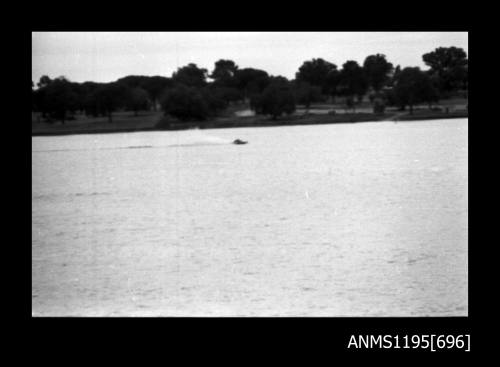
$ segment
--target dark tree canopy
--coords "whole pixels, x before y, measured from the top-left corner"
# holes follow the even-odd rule
[[[40,88],[36,90],[32,90],[32,111],[41,112],[42,112],[45,118],[46,111],[46,107],[44,102],[45,96],[45,90],[42,88],[41,90]]]
[[[214,117],[223,110],[227,108],[229,102],[230,94],[231,94],[230,89],[214,85],[210,85],[200,90],[201,94],[206,104],[208,109],[208,113],[209,117]]]
[[[292,114],[295,110],[295,98],[289,82],[282,79],[275,79],[267,86],[261,94],[254,95],[251,100],[251,107],[257,114],[270,115],[272,119],[276,119],[283,114]]]
[[[436,80],[438,87],[441,92],[450,92],[456,90],[468,88],[468,61],[466,52],[462,48],[452,47],[439,47],[433,51],[422,56],[423,60],[430,68],[429,72],[432,77]]]
[[[363,67],[367,80],[368,84],[377,92],[381,90],[390,78],[390,75],[393,70],[393,65],[385,59],[385,55],[379,54],[375,54],[367,57],[364,61]]]
[[[101,114],[105,116],[105,112],[101,111],[97,103],[96,96],[96,91],[103,83],[87,82],[82,83],[80,88],[81,94],[81,103],[86,115],[90,115],[96,117]]]
[[[392,75],[387,82],[387,86],[389,87],[393,87],[394,85],[395,79],[396,81],[399,76],[399,75],[401,72],[401,67],[402,66],[398,65],[393,69]]]
[[[93,97],[93,102],[96,103],[97,110],[104,114],[108,116],[108,121],[112,123],[112,113],[118,109],[118,108],[123,107],[127,97],[127,88],[120,84],[115,82],[111,83],[107,83],[99,85],[94,92]]]
[[[235,87],[235,75],[238,68],[234,61],[230,60],[225,60],[221,59],[216,62],[214,69],[210,76],[218,86],[231,87]]]
[[[209,105],[205,100],[203,94],[198,89],[180,84],[180,85],[167,90],[161,98],[161,107],[165,114],[172,116],[182,121],[196,120],[201,121],[206,119],[210,114]]]
[[[148,92],[153,108],[156,112],[156,104],[158,103],[159,99],[162,94],[167,88],[172,87],[173,83],[172,79],[170,78],[159,76],[151,76],[144,80],[141,87]]]
[[[46,75],[42,75],[44,76],[41,76],[38,83],[37,84],[38,87],[41,88],[48,86],[52,81],[51,78]]]
[[[464,67],[468,65],[468,61],[466,52],[462,48],[452,47],[444,48],[446,47],[439,47],[433,51],[422,56],[424,62],[430,67],[433,72],[444,72],[450,69],[457,67]]]
[[[366,76],[362,67],[355,61],[348,61],[342,65],[342,69],[339,76],[339,94],[347,97],[362,96],[367,92],[368,86],[368,82]]]
[[[226,105],[231,102],[235,102],[243,100],[244,96],[242,92],[241,92],[236,88],[230,87],[220,86],[216,84],[213,84],[209,86],[208,90],[209,90],[220,99],[226,102]]]
[[[141,87],[143,86],[145,82],[149,77],[140,75],[131,75],[124,77],[117,80],[116,83],[124,85],[130,88],[134,88]]]
[[[139,87],[133,88],[127,88],[126,108],[129,110],[134,111],[134,114],[137,115],[138,111],[145,110],[149,109],[149,96],[147,92],[143,88]]]
[[[191,63],[186,66],[179,68],[172,76],[172,80],[177,84],[182,84],[189,87],[204,87],[207,83],[207,69],[199,68],[195,63]]]
[[[312,103],[322,101],[322,92],[321,87],[317,86],[313,86],[307,82],[303,82],[295,81],[293,88],[294,90],[296,103],[304,105],[308,109]]]
[[[144,90],[148,93],[148,97],[154,110],[156,110],[156,105],[160,96],[164,90],[172,85],[172,79],[160,76],[149,76],[131,75],[123,78],[118,79],[117,82],[118,83],[132,89],[136,88],[140,88]]]
[[[235,74],[235,82],[237,89],[243,93],[246,98],[250,97],[255,94],[261,93],[268,85],[270,81],[270,77],[268,73],[262,70],[250,68],[246,68],[242,69],[238,69]]]
[[[431,79],[428,74],[424,72],[417,67],[408,67],[401,70],[395,83],[395,87],[393,91],[395,100],[395,102],[403,109],[407,104],[410,108],[410,113],[414,112],[412,107],[416,104],[425,102],[430,103],[437,100],[437,92],[432,83]]]
[[[233,60],[223,59],[216,61],[209,78],[207,70],[192,63],[177,69],[170,78],[162,76],[129,75],[110,83],[98,83],[94,82],[74,83],[62,77],[53,79],[44,74],[38,81],[32,81],[32,111],[41,113],[41,117],[50,122],[56,119],[64,122],[80,111],[95,117],[106,115],[111,123],[113,111],[126,109],[136,113],[141,110],[157,109],[158,101],[164,112],[181,120],[202,120],[217,116],[232,103],[250,101],[250,107],[259,114],[270,115],[274,120],[283,114],[294,112],[296,102],[308,108],[314,103],[326,101],[328,97],[343,96],[348,108],[356,108],[356,100],[361,101],[371,87],[370,99],[376,112],[382,113],[386,104],[390,106],[398,105],[403,108],[424,102],[431,103],[453,95],[455,91],[468,90],[468,61],[466,51],[456,47],[440,47],[421,56],[430,70],[424,72],[418,68],[402,68],[398,65],[394,68],[384,55],[379,53],[367,56],[361,66],[355,61],[346,61],[339,71],[336,65],[321,58],[315,58],[303,62],[296,73],[296,78],[291,82],[282,76],[272,76],[263,70],[251,68],[240,69]]]
[[[323,94],[332,94],[335,88],[337,74],[338,74],[336,65],[319,58],[306,61],[300,66],[299,70],[296,74],[296,80],[300,82],[306,82],[313,86],[317,86],[321,88]]]
[[[54,118],[59,120],[63,123],[65,123],[68,112],[73,112],[77,109],[78,97],[73,84],[63,77],[58,77],[42,87],[44,92],[44,103],[45,111],[49,113]]]

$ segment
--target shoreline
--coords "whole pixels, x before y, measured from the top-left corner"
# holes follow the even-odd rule
[[[417,121],[421,120],[442,119],[468,118],[468,111],[459,111],[461,112],[439,113],[430,112],[409,114],[410,113],[388,113],[381,115],[376,115],[372,113],[363,113],[328,115],[317,115],[313,114],[302,116],[294,116],[276,120],[259,117],[242,117],[211,120],[205,122],[198,128],[202,129],[258,127],[292,126],[303,125],[315,125],[375,122],[391,121],[398,122]],[[124,133],[154,131],[167,131],[188,130],[190,126],[184,126],[180,125],[167,127],[146,126],[129,128],[108,128],[104,127],[98,128],[80,128],[59,130],[57,129],[49,129],[36,131],[32,131],[31,136],[52,136],[94,134]]]

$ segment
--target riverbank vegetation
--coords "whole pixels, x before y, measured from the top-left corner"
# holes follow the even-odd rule
[[[456,47],[441,47],[421,56],[429,70],[422,70],[417,67],[394,67],[383,54],[367,55],[362,65],[350,59],[339,68],[332,62],[319,58],[308,60],[299,66],[294,79],[270,75],[266,71],[252,68],[241,68],[232,60],[218,60],[211,72],[192,63],[179,68],[170,76],[127,76],[110,83],[72,82],[62,76],[54,79],[44,75],[36,84],[32,81],[32,133],[84,131],[132,131],[136,130],[251,126],[261,126],[281,124],[295,124],[373,121],[392,119],[400,120],[468,116],[468,59],[464,50]],[[460,101],[453,104],[448,101]],[[457,110],[453,106],[462,106]]]

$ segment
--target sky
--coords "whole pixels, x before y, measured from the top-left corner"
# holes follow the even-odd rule
[[[94,81],[99,82],[110,82],[128,75],[160,75],[170,77],[177,68],[192,63],[212,71],[217,60],[222,59],[231,59],[241,68],[250,67],[267,71],[270,75],[280,75],[293,79],[302,62],[316,58],[322,58],[337,65],[339,69],[346,60],[354,60],[362,64],[366,56],[378,53],[384,54],[389,62],[402,67],[415,66],[428,69],[422,60],[422,55],[439,47],[461,47],[468,53],[468,32],[463,32],[32,32],[32,79],[36,84],[42,75],[47,75],[52,78],[63,76],[74,82]]]

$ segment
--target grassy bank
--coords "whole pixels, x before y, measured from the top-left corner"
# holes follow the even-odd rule
[[[437,119],[460,118],[468,118],[468,110],[458,110],[460,111],[447,112],[449,113],[442,112],[416,111],[413,115],[408,114],[404,114],[396,118],[397,121],[409,121],[422,120]]]
[[[54,123],[38,122],[38,116],[32,116],[32,136],[43,135],[89,134],[96,133],[105,133],[126,132],[141,131],[156,130],[155,126],[162,115],[160,112],[147,111],[149,112],[142,112],[137,116],[129,112],[118,112],[113,115],[112,122],[108,122],[107,117],[101,117],[95,118],[82,115],[76,115],[74,120],[70,120],[63,124],[59,121]]]
[[[385,114],[376,114],[369,112],[361,112],[329,114],[318,114],[314,113],[304,114],[297,114],[280,118],[275,120],[263,116],[223,117],[203,122],[200,128],[208,129],[213,128],[261,127],[272,126],[303,125],[367,122],[382,121],[405,121],[452,118],[463,118],[468,117],[468,111],[464,109],[449,111],[434,111],[427,109],[415,109],[412,115],[407,111],[388,110]],[[36,116],[32,121],[32,136],[107,133],[118,133],[144,131],[177,130],[197,126],[197,123],[187,125],[163,117],[161,112],[144,112],[136,116],[128,112],[120,112],[115,114],[111,123],[105,117],[99,118],[90,118],[83,116],[76,116],[74,120],[67,121],[64,125],[60,122],[53,123],[37,122]]]
[[[249,127],[281,126],[300,125],[332,124],[341,123],[355,123],[385,121],[410,121],[432,119],[463,118],[468,117],[468,112],[459,111],[447,113],[415,111],[411,116],[409,113],[392,112],[383,114],[363,113],[347,113],[335,115],[325,115],[313,114],[301,116],[295,116],[285,117],[275,120],[259,117],[244,117],[210,121],[205,124],[204,128],[226,128]]]

